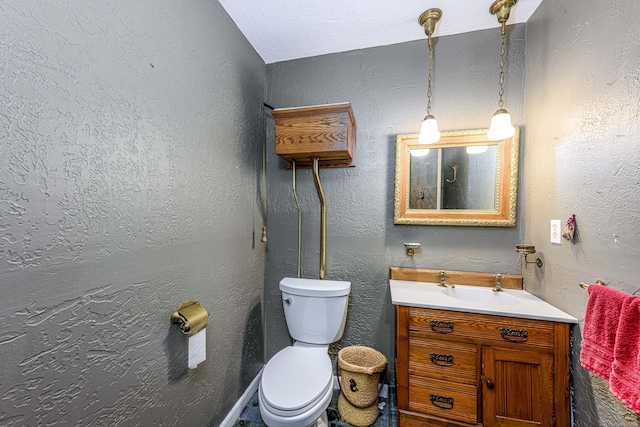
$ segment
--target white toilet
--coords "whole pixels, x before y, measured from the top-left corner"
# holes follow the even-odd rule
[[[259,408],[264,423],[270,427],[287,427],[328,426],[326,411],[333,395],[333,378],[332,365],[328,352],[328,346],[341,338],[345,326],[349,294],[351,286],[350,282],[293,278],[284,278],[280,283],[285,316],[290,336],[296,341],[293,345],[285,348],[272,357],[264,368],[259,389]]]

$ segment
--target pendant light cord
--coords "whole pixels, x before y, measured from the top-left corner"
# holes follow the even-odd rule
[[[504,59],[506,48],[506,22],[502,21],[501,42],[501,46],[500,67],[501,69],[499,77],[500,90],[499,91],[499,104],[498,102],[499,109],[503,109],[504,101],[503,103],[504,87],[504,73],[505,63]]]

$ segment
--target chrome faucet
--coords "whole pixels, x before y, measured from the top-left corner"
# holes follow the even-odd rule
[[[501,292],[502,290],[502,283],[501,281],[503,277],[502,274],[498,273],[495,277],[496,277],[496,284],[494,288],[493,289],[494,292]]]
[[[442,270],[440,272],[440,284],[439,286],[443,287],[447,287],[447,286],[453,289],[455,286],[454,284],[446,283],[445,278],[445,272],[446,271]]]

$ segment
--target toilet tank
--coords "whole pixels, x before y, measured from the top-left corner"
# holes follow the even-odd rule
[[[290,336],[297,341],[313,344],[329,344],[341,339],[345,327],[349,295],[351,286],[351,282],[295,278],[283,278],[280,283],[279,289],[281,290],[285,316]]]

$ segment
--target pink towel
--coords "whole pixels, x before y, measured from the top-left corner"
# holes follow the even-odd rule
[[[613,394],[640,415],[640,296],[628,296],[623,303],[618,326],[614,352],[614,360],[610,378],[610,388]]]
[[[609,380],[614,358],[614,350],[620,312],[625,298],[629,295],[621,291],[601,285],[594,284],[588,287],[589,296],[586,309],[583,329],[580,359],[582,366],[588,369],[606,380]]]

